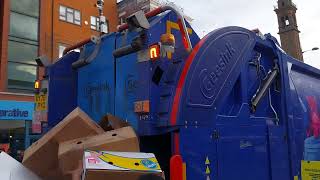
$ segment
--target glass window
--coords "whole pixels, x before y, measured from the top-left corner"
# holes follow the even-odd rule
[[[11,0],[10,3],[11,11],[13,11],[17,12],[31,16],[39,17],[39,0]]]
[[[8,88],[13,89],[18,89],[33,90],[34,81],[36,80],[36,66],[34,65],[29,65],[12,62],[8,62]]]
[[[95,25],[96,23],[96,17],[92,16],[91,17],[91,25]]]
[[[91,16],[90,20],[91,18],[91,29],[97,30],[96,29],[96,17],[92,16]]]
[[[120,17],[119,20],[119,24],[121,25],[125,23],[126,23],[126,18],[124,17]]]
[[[38,43],[39,13],[39,0],[10,0],[11,4],[9,35],[8,48],[8,66],[7,70],[8,80],[8,89],[23,90],[33,90],[33,85],[36,78],[37,72],[37,68],[36,63],[34,60],[38,55]]]
[[[58,48],[59,50],[59,57],[60,59],[63,55],[63,51],[65,50],[66,46],[61,44],[60,43]]]
[[[100,18],[99,17],[91,16],[91,29],[99,31],[100,29]]]
[[[80,21],[77,20],[76,19],[74,23],[78,25],[81,25]]]
[[[75,22],[74,21],[74,17],[72,13],[67,12],[67,21],[71,23]]]
[[[75,24],[76,24],[80,25],[81,19],[80,11],[75,10],[74,13]]]
[[[64,6],[60,6],[59,11],[60,16],[66,16],[66,7]]]
[[[80,12],[76,10],[74,11],[75,15],[75,20],[79,20],[80,22]]]
[[[66,16],[59,16],[59,19],[65,21],[66,21]]]
[[[23,15],[17,13],[11,12],[10,17],[10,35],[13,36],[26,39],[38,41],[38,19],[36,18],[31,17]]]
[[[68,45],[60,43],[59,43],[58,47],[59,53],[59,57],[60,59],[63,55],[63,51],[64,51],[67,46],[68,48]],[[80,52],[80,49],[78,48],[71,51]]]
[[[35,60],[33,60],[37,57],[38,53],[38,47],[34,45],[27,44],[13,41],[8,41],[8,59],[9,61],[20,62],[31,64],[36,64]]]
[[[69,8],[67,8],[67,12],[73,13],[73,9]]]
[[[20,37],[8,36],[8,40],[9,40],[17,42],[29,44],[37,46],[39,45],[38,41],[31,40],[19,38]]]
[[[105,25],[106,29],[106,33],[110,32],[109,31],[109,21],[107,19]]]
[[[67,7],[60,5],[59,10],[59,19],[65,21],[69,22],[74,24],[81,25],[81,12],[77,10]]]

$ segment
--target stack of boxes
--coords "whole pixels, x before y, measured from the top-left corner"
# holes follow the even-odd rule
[[[98,180],[106,179],[110,180],[114,179],[118,180],[123,179],[140,179],[149,176],[153,176],[161,179],[163,175],[158,162],[154,155],[150,153],[141,153],[139,147],[139,140],[133,129],[125,122],[120,119],[110,115],[105,116],[99,125],[94,122],[90,117],[79,108],[76,108],[57,125],[25,151],[25,153],[22,164],[41,179],[48,180],[55,180],[59,179],[64,180]]]

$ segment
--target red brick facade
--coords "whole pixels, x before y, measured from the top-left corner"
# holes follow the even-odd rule
[[[92,30],[90,27],[90,16],[99,16],[98,11],[95,5],[96,1],[88,0],[81,0],[80,4],[78,0],[55,0],[53,1],[42,1],[41,7],[40,32],[40,44],[44,45],[40,49],[40,54],[44,54],[51,59],[56,59],[58,56],[58,48],[59,44],[71,45],[76,43],[84,39],[88,38],[92,35],[99,35],[98,31]],[[59,5],[67,6],[80,11],[81,13],[81,25],[77,25],[66,22],[59,20]],[[116,0],[109,0],[105,2],[104,9],[104,13],[109,23],[109,29],[111,32],[116,30],[118,19]],[[84,23],[87,22],[88,24]]]
[[[90,16],[98,16],[98,11],[95,5],[96,1],[88,0],[81,0],[81,4],[78,0],[39,0],[40,4],[39,47],[39,55],[46,55],[50,60],[57,59],[59,52],[58,47],[59,43],[67,45],[71,45],[84,39],[88,38],[92,35],[98,35],[98,32],[90,28]],[[33,95],[13,93],[7,91],[7,86],[8,40],[9,31],[10,13],[10,0],[1,0],[0,3],[0,100],[32,101],[33,101]],[[62,5],[81,11],[81,25],[77,25],[59,20],[59,6]],[[104,13],[109,23],[109,31],[115,31],[118,23],[118,18],[116,0],[106,0],[105,5]],[[43,75],[44,69],[39,69],[39,78]]]

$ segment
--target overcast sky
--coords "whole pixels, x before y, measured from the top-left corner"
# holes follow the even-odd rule
[[[277,0],[162,0],[176,3],[179,6],[183,8],[185,14],[186,14],[194,19],[192,23],[193,27],[201,37],[214,29],[226,26],[239,26],[251,29],[259,28],[263,34],[270,33],[278,39],[279,39],[278,30],[277,17],[274,11],[274,7],[277,3]],[[314,47],[320,47],[320,0],[292,0],[298,7],[297,18],[299,30],[301,31],[300,36],[302,49],[303,51],[311,49]],[[316,51],[312,51],[304,53],[304,62],[320,69],[320,50]]]
[[[277,17],[274,11],[274,6],[278,2],[275,0],[170,0],[184,9],[184,13],[195,19],[192,24],[199,35],[202,36],[215,29],[221,27],[233,25],[240,26],[250,29],[259,28],[262,33],[270,33],[279,39],[278,30]],[[302,49],[307,50],[316,47],[320,47],[320,0],[292,0],[298,7],[297,18],[300,34]],[[304,55],[305,62],[320,69],[320,51],[316,51],[306,52]]]

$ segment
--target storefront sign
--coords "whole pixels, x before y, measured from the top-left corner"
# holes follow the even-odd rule
[[[10,101],[0,101],[0,120],[29,120],[31,121],[33,119],[34,103],[32,102]]]

